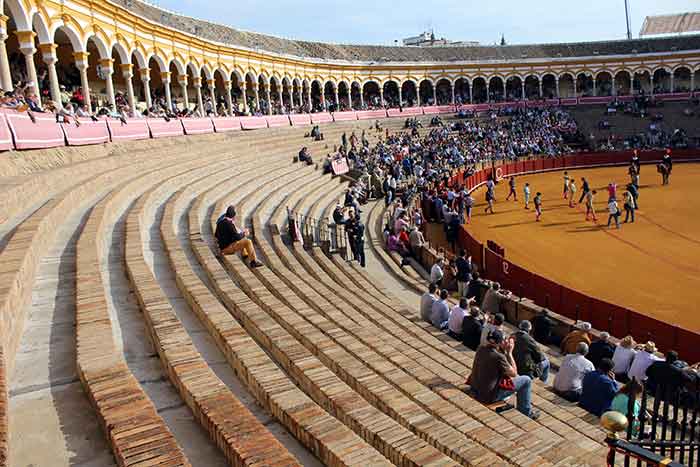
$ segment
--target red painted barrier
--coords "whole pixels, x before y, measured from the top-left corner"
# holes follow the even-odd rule
[[[688,100],[692,97],[692,93],[666,93],[664,94],[658,94],[654,95],[654,99],[662,101],[677,101]]]
[[[209,134],[214,132],[214,126],[212,120],[209,118],[193,118],[189,119],[182,119],[181,122],[184,129],[185,134],[189,135],[204,134]]]
[[[0,151],[5,150],[9,150],[13,149],[12,135],[9,128],[6,117],[4,113],[0,113]]]
[[[313,124],[325,123],[329,123],[333,122],[333,118],[331,114],[327,112],[322,112],[324,113],[317,113],[311,114],[311,120]]]
[[[277,127],[283,127],[290,126],[290,118],[286,115],[275,115],[273,116],[266,116],[265,118],[267,122],[267,126],[270,128]]]
[[[80,126],[77,126],[74,122],[70,123],[61,123],[60,125],[65,135],[68,145],[73,146],[95,144],[102,144],[110,141],[110,136],[106,120],[98,120],[96,122],[89,118],[79,118]]]
[[[387,111],[382,109],[382,110],[363,111],[359,111],[355,112],[358,120],[378,119],[387,117]]]
[[[614,99],[612,96],[606,96],[594,97],[581,97],[577,100],[579,104],[606,104],[610,102]]]
[[[423,110],[423,114],[426,115],[434,115],[439,113],[438,107],[436,106],[426,106],[422,108]]]
[[[441,114],[451,114],[455,113],[455,106],[453,105],[439,105],[441,106],[437,106],[438,113]]]
[[[65,145],[65,136],[60,126],[56,122],[54,115],[47,115],[35,114],[35,123],[30,119],[26,113],[6,113],[5,115],[14,140],[14,145],[16,149],[31,149],[57,147]]]
[[[387,117],[409,117],[423,115],[423,109],[420,107],[405,107],[401,109],[396,108],[392,108],[387,110]]]
[[[243,130],[249,130],[267,128],[267,119],[263,116],[258,117],[254,116],[247,116],[245,117],[239,117],[240,124]]]
[[[150,139],[150,130],[146,119],[128,119],[126,125],[118,120],[107,120],[107,125],[110,135],[110,137],[113,142],[124,141],[129,141],[146,139]]]
[[[574,97],[575,98],[564,98],[560,99],[560,105],[565,106],[574,106],[578,104],[578,99]]]
[[[162,119],[147,119],[147,123],[151,132],[152,138],[157,138],[177,136],[182,136],[184,133],[183,127],[179,119],[172,119],[169,121]]]
[[[242,129],[240,119],[239,117],[219,117],[212,119],[215,131],[218,133],[241,130]]]
[[[290,117],[291,124],[296,127],[299,126],[310,125],[311,123],[311,116],[308,114],[291,114]]]
[[[336,112],[332,114],[333,119],[335,122],[344,121],[353,121],[358,119],[356,112],[352,111],[345,111],[343,112]]]

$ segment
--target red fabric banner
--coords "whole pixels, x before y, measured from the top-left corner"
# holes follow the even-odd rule
[[[214,132],[214,126],[212,120],[209,118],[186,118],[181,120],[186,135],[205,134],[209,134]]]
[[[65,136],[60,126],[56,122],[54,115],[47,115],[35,114],[35,122],[33,122],[26,113],[4,113],[14,140],[16,149],[28,149],[47,148],[65,146]]]
[[[128,119],[126,126],[120,120],[107,120],[107,125],[110,135],[111,141],[115,142],[147,139],[151,139],[148,123],[146,119]]]
[[[96,122],[89,118],[79,118],[80,126],[78,126],[73,122],[60,124],[69,145],[72,146],[107,143],[110,139],[110,136],[106,120],[103,119]]]

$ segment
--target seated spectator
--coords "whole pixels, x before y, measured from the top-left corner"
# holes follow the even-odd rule
[[[388,235],[387,242],[387,247],[390,252],[395,252],[399,254],[402,258],[406,258],[410,254],[404,244],[400,242],[399,237],[393,232]],[[402,261],[402,265],[404,264]]]
[[[533,318],[532,322],[533,326],[533,330],[532,335],[535,340],[545,345],[549,344],[553,341],[552,336],[552,332],[555,326],[554,321],[549,316],[548,310],[543,308],[539,314]]]
[[[637,352],[635,349],[636,344],[632,336],[625,336],[615,348],[612,359],[614,364],[613,372],[614,372],[618,381],[625,382],[629,381],[627,374]]]
[[[685,386],[685,382],[689,380],[687,373],[682,369],[686,366],[679,361],[677,352],[673,351],[666,352],[666,360],[653,362],[646,370],[647,381],[646,382],[646,387],[650,394],[658,397],[657,390],[661,385],[663,392],[660,396],[663,400],[673,401],[675,395]]]
[[[435,327],[442,330],[446,328],[450,312],[449,305],[447,301],[448,296],[448,292],[446,289],[442,289],[440,293],[440,298],[433,303],[431,313],[431,324]]]
[[[618,392],[613,399],[609,409],[624,414],[632,424],[632,433],[635,437],[639,435],[639,417],[641,410],[641,404],[639,397],[643,389],[642,384],[635,380],[631,380],[620,388]],[[630,399],[634,401],[630,413]]]
[[[468,383],[477,400],[484,404],[490,404],[508,398],[515,392],[517,399],[517,409],[525,415],[533,419],[538,419],[539,413],[531,409],[531,379],[526,376],[518,376],[514,359],[512,354],[514,343],[512,339],[505,339],[503,332],[499,330],[494,330],[488,334],[486,344],[479,347],[475,356],[472,371]]]
[[[262,266],[262,263],[258,262],[252,241],[247,237],[249,233],[247,229],[239,230],[235,224],[236,211],[233,206],[229,206],[225,214],[220,217],[216,225],[215,234],[221,254],[226,255],[232,255],[241,250],[243,260],[249,259],[251,268]]]
[[[470,314],[464,318],[462,325],[462,341],[465,346],[476,351],[479,346],[483,329],[483,320],[479,308],[473,305],[470,310]]]
[[[563,354],[572,354],[577,352],[578,344],[581,343],[586,343],[587,349],[591,342],[590,332],[591,328],[590,322],[579,322],[575,324],[575,329],[565,336],[561,343],[560,349]]]
[[[430,323],[432,314],[432,306],[438,299],[437,293],[438,291],[438,286],[432,282],[429,286],[427,291],[423,294],[421,298],[420,309],[420,314],[423,321]]]
[[[589,412],[597,416],[601,416],[603,412],[609,411],[613,400],[618,391],[618,384],[614,378],[614,373],[612,372],[613,364],[612,360],[608,358],[603,358],[596,370],[590,372],[585,375],[582,382],[582,390],[579,402],[580,406]]]
[[[612,359],[616,348],[609,341],[610,335],[606,332],[602,332],[598,340],[592,342],[589,347],[589,352],[587,358],[593,363],[596,368],[600,367],[600,362],[604,359]]]
[[[573,402],[578,402],[582,389],[582,381],[585,374],[595,369],[592,363],[586,357],[588,350],[588,345],[584,342],[579,342],[577,345],[576,353],[570,354],[565,357],[561,363],[559,371],[555,377],[553,384],[554,391],[567,400]]]
[[[486,291],[481,306],[481,308],[484,313],[493,315],[500,312],[502,301],[510,297],[510,292],[504,292],[500,290],[500,284],[496,282],[493,282],[490,289]]]
[[[307,165],[311,165],[313,164],[312,157],[307,147],[303,147],[300,151],[298,155],[298,158],[299,162],[303,162],[307,164]]]
[[[461,298],[459,304],[453,307],[450,313],[448,321],[448,334],[455,339],[460,339],[462,335],[463,322],[469,310],[469,303],[466,298]]]
[[[546,384],[549,374],[550,363],[534,339],[529,335],[532,328],[530,321],[524,320],[519,323],[519,329],[513,336],[515,343],[513,353],[518,371],[518,375],[528,376],[532,379],[537,377]]]
[[[430,279],[431,283],[434,283],[440,285],[444,277],[444,269],[443,271],[444,263],[444,258],[439,258],[433,265],[430,272]]]
[[[480,340],[480,344],[483,345],[486,343],[487,336],[491,331],[496,330],[504,331],[503,326],[505,319],[504,315],[500,313],[496,313],[495,315],[486,315],[486,321],[483,328],[482,333]]]
[[[628,378],[635,379],[640,382],[644,382],[647,378],[646,371],[652,363],[663,360],[661,358],[656,356],[657,349],[654,342],[648,341],[641,350],[637,352],[630,366],[628,373]]]

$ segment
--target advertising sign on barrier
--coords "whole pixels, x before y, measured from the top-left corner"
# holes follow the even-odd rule
[[[221,117],[217,118],[213,118],[212,120],[214,128],[217,133],[221,133],[231,131],[241,130],[242,129],[239,117]]]
[[[107,125],[110,135],[111,140],[114,142],[139,140],[146,139],[150,139],[150,131],[148,123],[145,119],[128,119],[126,124],[118,120],[107,120]]]
[[[292,126],[299,126],[310,125],[311,123],[311,116],[308,114],[292,114],[289,116]]]
[[[181,122],[186,135],[206,134],[213,133],[214,131],[213,121],[209,118],[191,118],[189,119],[182,119]]]
[[[321,113],[315,113],[311,114],[311,120],[313,124],[325,123],[329,123],[333,122],[333,118],[331,114],[327,112],[323,112]]]
[[[32,149],[57,147],[65,145],[65,136],[63,131],[57,123],[54,116],[35,115],[34,123],[26,113],[5,113],[6,119],[13,137],[16,149]]]
[[[60,125],[65,135],[68,145],[72,146],[107,143],[110,139],[110,136],[106,120],[102,120],[94,121],[89,118],[81,118],[77,120],[81,123],[78,127],[75,122],[67,123],[61,123]]]
[[[147,123],[151,132],[153,138],[171,137],[176,136],[182,136],[184,133],[183,127],[179,119],[171,119],[167,121],[163,119],[147,119]]]
[[[331,163],[333,172],[336,175],[340,175],[348,173],[349,169],[347,159],[344,157],[340,157],[338,158],[334,158]]]

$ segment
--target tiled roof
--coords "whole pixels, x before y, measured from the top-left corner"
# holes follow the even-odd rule
[[[700,12],[695,12],[691,13],[686,13],[669,15],[647,16],[644,21],[642,28],[640,32],[640,36],[658,35],[665,34],[678,34],[694,32],[700,32]]]

